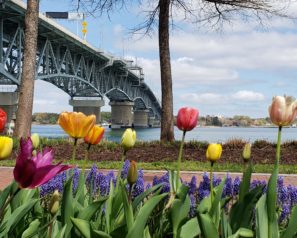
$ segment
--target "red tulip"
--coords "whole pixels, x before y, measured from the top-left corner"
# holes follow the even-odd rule
[[[198,120],[199,113],[197,109],[188,107],[184,107],[179,110],[177,117],[177,126],[180,130],[185,131],[189,131],[196,127]]]
[[[0,108],[0,133],[4,130],[7,119],[7,115],[5,111],[4,110]]]
[[[21,188],[35,188],[47,182],[54,177],[59,173],[72,167],[72,166],[58,164],[56,165],[52,165],[53,155],[52,150],[48,149],[44,149],[42,153],[39,152],[32,158],[33,145],[31,139],[29,138],[25,140],[21,138],[20,146],[20,150],[13,173],[15,179],[18,183]]]

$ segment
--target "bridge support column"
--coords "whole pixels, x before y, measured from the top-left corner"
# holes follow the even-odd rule
[[[133,111],[134,102],[128,101],[121,102],[117,101],[112,101],[108,104],[111,106],[111,128],[116,128],[131,127],[133,122]]]
[[[98,99],[86,99],[83,98],[79,99],[70,99],[69,102],[70,105],[73,106],[73,111],[77,112],[81,112],[87,115],[89,115],[94,114],[96,117],[96,123],[100,123],[101,121],[101,116],[100,109],[103,105],[104,107],[104,100]]]
[[[149,123],[148,119],[149,121],[148,113],[149,115],[149,110],[134,110],[134,126],[137,127],[147,127],[149,126],[148,121]]]
[[[6,112],[7,116],[7,123],[10,123],[12,119],[16,119],[13,117],[15,117],[18,103],[18,93],[16,92],[0,92],[0,107]]]
[[[148,121],[149,127],[160,127],[160,120],[158,118],[154,117],[149,117]]]

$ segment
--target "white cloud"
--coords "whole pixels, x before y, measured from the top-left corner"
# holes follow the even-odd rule
[[[187,103],[191,102],[192,103],[211,104],[217,104],[226,101],[227,97],[223,95],[219,94],[211,93],[204,93],[200,94],[194,93],[187,93],[182,95],[181,94],[180,98],[183,102]]]
[[[266,98],[265,97],[262,93],[252,91],[242,90],[231,95],[232,98],[237,100],[244,101],[262,101]]]

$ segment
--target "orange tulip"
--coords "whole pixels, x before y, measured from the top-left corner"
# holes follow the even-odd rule
[[[68,135],[76,139],[85,137],[88,133],[93,127],[95,125],[96,119],[95,115],[91,115],[87,116],[84,114],[80,112],[62,112],[59,117],[58,122],[58,123]]]
[[[100,125],[95,125],[84,138],[84,141],[89,144],[93,145],[97,145],[101,140],[104,134],[105,129],[104,128],[99,126]]]

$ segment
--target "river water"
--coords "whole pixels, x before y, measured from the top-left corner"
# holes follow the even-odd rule
[[[252,142],[263,139],[271,142],[275,142],[277,137],[277,128],[266,128],[256,127],[258,128],[250,127],[246,128],[238,127],[198,127],[191,131],[186,134],[186,141],[195,140],[199,141],[216,142],[225,142],[231,139],[242,139],[247,141]],[[67,137],[63,130],[61,129],[59,125],[32,125],[32,133],[38,133],[41,137],[56,138],[63,137]],[[159,140],[160,136],[160,128],[148,128],[146,129],[136,129],[137,135],[137,140],[142,141],[148,141]],[[124,129],[111,129],[107,127],[106,128],[104,136],[107,140],[116,142],[120,141]],[[297,140],[297,128],[283,128],[282,141],[286,141]],[[183,133],[175,127],[175,139],[180,140]]]

